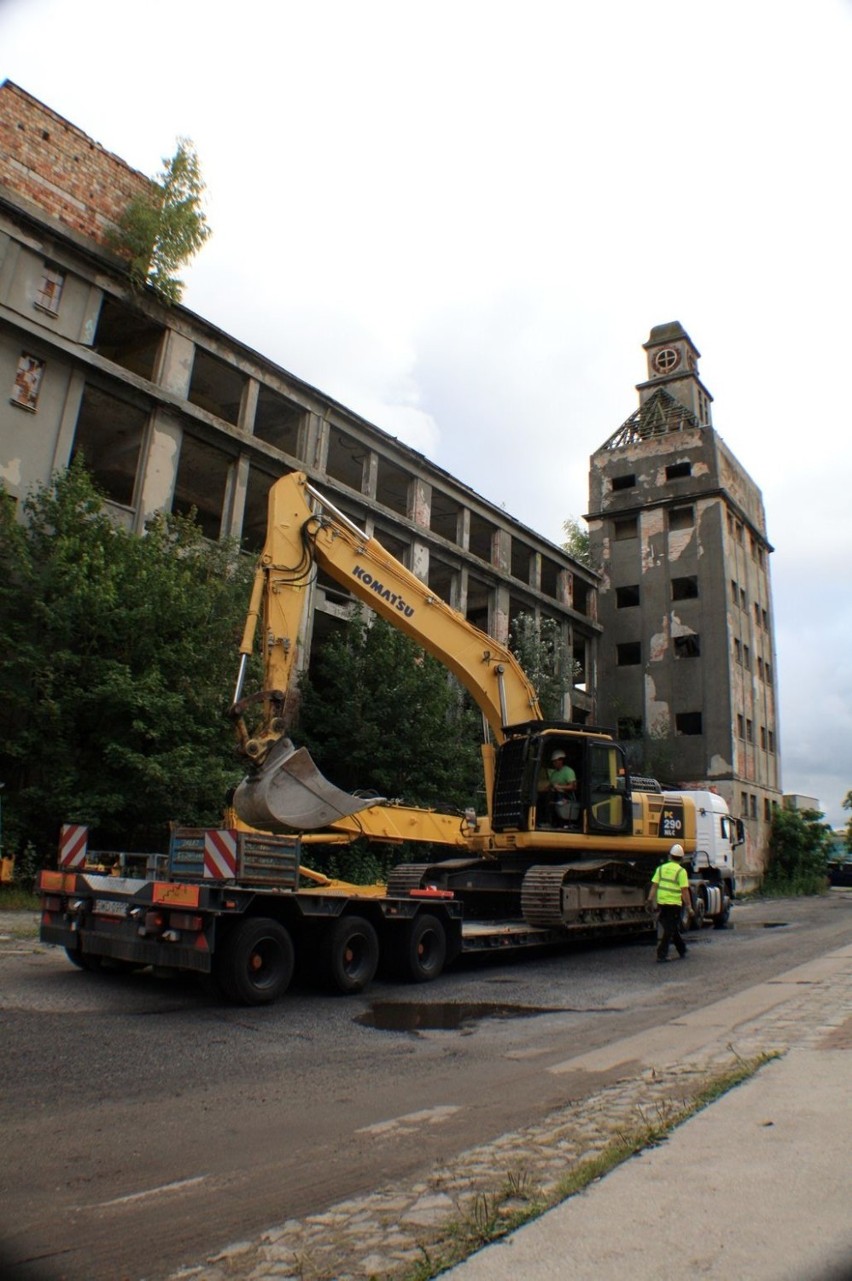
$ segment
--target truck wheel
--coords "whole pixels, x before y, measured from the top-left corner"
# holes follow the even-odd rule
[[[706,901],[700,889],[694,896],[693,901],[693,914],[690,921],[690,928],[694,931],[700,931],[704,924],[706,912]]]
[[[346,995],[360,993],[372,980],[376,972],[379,956],[379,945],[376,931],[369,921],[359,916],[348,915],[340,917],[328,930],[320,943],[320,959],[321,969],[328,983],[339,992]]]
[[[440,975],[446,962],[447,948],[446,931],[442,922],[432,914],[421,914],[403,928],[392,949],[392,972],[399,980],[417,983],[432,981]]]
[[[727,896],[724,900],[724,905],[722,911],[713,918],[713,923],[714,929],[724,929],[728,926],[731,910],[731,903]]]
[[[216,963],[216,977],[224,993],[230,1000],[247,1005],[258,1005],[273,1002],[287,990],[292,978],[295,960],[292,940],[287,930],[278,922],[265,918],[250,918],[236,924],[226,939]]]

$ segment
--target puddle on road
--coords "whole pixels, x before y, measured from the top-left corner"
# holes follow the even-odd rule
[[[762,928],[767,929],[784,928],[788,926],[789,922],[762,922]]]
[[[500,1003],[430,1003],[374,1002],[370,1009],[355,1019],[356,1023],[380,1030],[393,1031],[448,1030],[467,1029],[486,1019],[504,1020],[567,1012],[561,1008],[545,1007],[530,1007]]]

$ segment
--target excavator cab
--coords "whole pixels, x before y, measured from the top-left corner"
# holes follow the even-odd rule
[[[615,835],[632,832],[632,810],[626,761],[622,750],[604,730],[568,723],[532,722],[523,726],[511,727],[497,754],[491,825],[495,832],[514,830],[568,831]],[[573,793],[558,792],[550,785],[554,753],[564,753],[564,762],[575,774],[577,785]]]

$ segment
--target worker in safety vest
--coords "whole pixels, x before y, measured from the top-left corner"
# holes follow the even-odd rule
[[[685,907],[688,915],[692,912],[687,873],[682,863],[686,856],[681,844],[673,844],[666,861],[657,868],[653,875],[648,900],[649,908],[659,908],[659,934],[656,955],[657,962],[665,962],[668,958],[669,945],[673,942],[681,960],[686,956],[687,948],[680,931],[682,913]]]

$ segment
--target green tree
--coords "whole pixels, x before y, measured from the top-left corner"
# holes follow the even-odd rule
[[[845,844],[851,855],[852,853],[852,815],[847,821],[845,835]],[[842,804],[844,809],[852,811],[852,790],[847,792]]]
[[[192,519],[157,516],[141,539],[115,526],[81,460],[25,502],[25,524],[16,524],[8,500],[0,510],[0,769],[6,785],[4,819],[18,848],[32,841],[42,860],[52,859],[59,824],[71,820],[89,822],[97,848],[145,849],[171,819],[199,823],[219,821],[227,790],[241,775],[225,715],[236,668],[236,652],[252,568],[232,545],[208,543]]]
[[[180,301],[184,285],[177,275],[179,268],[198,252],[211,234],[202,203],[205,187],[197,154],[190,140],[179,137],[175,154],[170,158],[163,158],[163,169],[154,181],[149,194],[131,201],[110,238],[111,246],[127,258],[131,282],[138,291],[150,285],[164,301],[171,304]]]
[[[410,804],[460,810],[473,804],[482,786],[480,716],[443,666],[398,630],[380,618],[368,618],[360,609],[344,626],[333,633],[318,652],[309,676],[301,682],[300,737],[331,781],[348,791],[367,790]]]
[[[522,612],[513,619],[510,629],[510,648],[537,692],[543,715],[547,720],[559,720],[563,718],[564,697],[571,687],[571,670],[569,658],[563,642],[560,624],[555,619],[544,617],[537,619],[533,616]]]
[[[591,568],[590,537],[588,527],[582,525],[578,519],[570,517],[563,522],[564,540],[562,544],[563,549],[578,562]]]
[[[302,677],[298,739],[310,750],[318,767],[331,782],[347,791],[374,795],[449,812],[461,812],[465,807],[484,808],[480,713],[445,668],[389,623],[359,610],[344,626],[334,632],[316,654],[309,675]],[[359,842],[350,846],[310,849],[310,863],[317,869],[359,884],[385,879],[392,865],[426,856],[422,846],[399,847]]]
[[[764,893],[781,895],[794,894],[814,894],[823,892],[827,884],[827,866],[832,844],[831,828],[823,822],[824,815],[818,811],[777,809],[773,815],[770,831],[768,864],[762,887]]]

